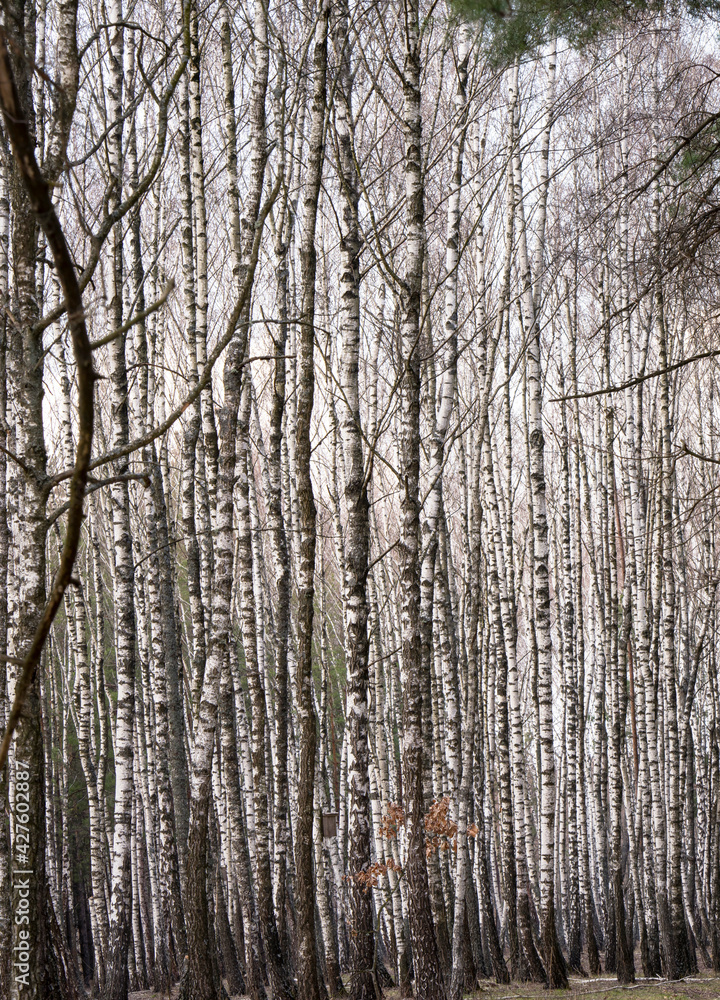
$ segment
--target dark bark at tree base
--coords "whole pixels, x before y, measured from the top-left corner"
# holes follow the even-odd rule
[[[188,961],[181,985],[180,1000],[223,1000],[224,988],[221,983],[216,954],[210,943],[210,922],[207,891],[208,802],[207,793],[201,802],[192,803],[188,849],[186,899],[186,927],[188,943]]]
[[[547,984],[548,976],[535,944],[532,931],[532,921],[529,900],[527,894],[521,894],[518,900],[518,923],[520,932],[524,963],[524,972],[528,981]]]
[[[376,1000],[377,996],[376,982],[371,970],[352,973],[348,993],[352,1000]],[[340,982],[341,989],[339,993],[331,994],[332,996],[345,995],[346,991]]]
[[[545,915],[543,939],[547,970],[547,987],[551,989],[568,989],[567,967],[559,944],[555,920],[554,902],[547,907]]]
[[[246,993],[235,944],[232,935],[228,917],[224,891],[221,881],[219,866],[216,875],[216,909],[217,937],[223,963],[223,972],[231,996]]]
[[[623,890],[623,879],[622,870],[619,866],[614,869],[613,876],[614,903],[615,907],[616,945],[616,969],[618,982],[624,984],[633,983],[635,979],[635,973],[633,953],[626,929],[626,917]],[[629,926],[632,927],[632,919]]]
[[[586,927],[586,944],[588,959],[588,965],[590,976],[600,975],[602,971],[592,915],[591,909],[588,908]]]

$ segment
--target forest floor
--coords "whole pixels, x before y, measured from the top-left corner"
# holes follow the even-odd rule
[[[635,984],[621,987],[614,978],[607,977],[587,978],[571,977],[570,990],[556,995],[581,997],[585,1000],[617,1000],[625,993],[631,993],[632,1000],[717,1000],[720,996],[720,977],[711,973],[701,974],[697,976],[676,982],[661,981],[638,978]],[[508,986],[500,986],[493,984],[483,984],[473,996],[481,1000],[539,1000],[549,994],[542,986],[521,983]]]
[[[576,997],[585,1000],[617,1000],[625,993],[631,993],[632,1000],[720,1000],[720,977],[708,972],[691,978],[674,982],[638,979],[633,986],[619,986],[615,980],[607,977],[589,978],[571,978],[569,991],[556,992],[557,997]],[[477,991],[470,995],[476,1000],[542,1000],[550,995],[543,987],[530,984],[500,985],[483,983]],[[130,994],[130,1000],[160,1000],[168,995],[147,991]],[[399,1000],[400,994],[398,989],[385,989],[384,1000]],[[176,997],[177,991],[173,990],[171,1000]],[[244,1000],[239,996],[231,1000]]]

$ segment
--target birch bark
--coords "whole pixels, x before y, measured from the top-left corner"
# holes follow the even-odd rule
[[[131,886],[131,847],[133,791],[133,722],[135,707],[135,653],[134,562],[130,521],[130,499],[127,481],[119,481],[111,487],[115,563],[114,598],[118,694],[114,747],[115,773],[115,800],[111,865],[110,944],[106,990],[106,1000],[126,1000],[128,989],[128,954],[131,938],[132,893]],[[110,119],[113,125],[109,140],[115,205],[119,204],[122,192],[123,140],[122,108],[124,76],[124,43],[123,12],[121,0],[113,0],[109,14],[115,27],[111,39]],[[126,335],[121,335],[112,344],[113,446],[122,449],[129,441],[128,388],[126,358]],[[123,248],[121,227],[116,226],[111,237],[111,257],[108,302],[108,314],[112,329],[121,329],[123,314]],[[125,458],[117,465],[116,474],[123,477],[130,468]]]
[[[538,693],[540,717],[541,809],[541,903],[543,910],[543,941],[548,979],[551,987],[563,987],[567,985],[565,962],[559,947],[555,919],[554,879],[555,761],[554,757],[552,671],[549,576],[548,571],[548,534],[545,485],[540,334],[538,315],[541,276],[536,274],[534,291],[528,251],[522,188],[522,170],[519,151],[516,145],[513,157],[513,170],[516,190],[515,199],[519,229],[518,252],[523,320],[528,343],[526,357],[529,446],[534,551],[532,572],[534,605],[534,624],[538,650]],[[552,113],[555,52],[550,57],[547,135]],[[517,89],[517,68],[512,85]]]
[[[408,898],[416,993],[428,1000],[445,1000],[446,996],[431,913],[426,862],[423,814],[422,646],[419,624],[420,600],[420,531],[419,488],[420,454],[420,357],[424,224],[424,199],[421,100],[421,40],[418,0],[404,0],[402,9],[404,25],[403,120],[406,243],[405,247],[401,331],[402,367],[401,400],[401,565],[403,712],[403,788],[408,850]]]
[[[295,422],[295,467],[299,513],[298,631],[296,690],[299,736],[299,748],[295,850],[298,957],[298,994],[301,1000],[321,1000],[317,972],[317,949],[314,924],[315,890],[313,879],[313,806],[317,736],[312,687],[312,657],[316,536],[316,510],[311,475],[311,423],[315,388],[314,363],[315,302],[317,257],[315,242],[317,216],[323,170],[326,103],[329,6],[326,0],[320,0],[312,45],[312,99],[300,253],[302,291],[301,326],[297,336],[297,402]]]
[[[367,480],[372,468],[371,461],[367,474],[363,451],[359,380],[360,360],[360,240],[358,216],[359,192],[353,149],[352,58],[352,37],[349,32],[349,8],[345,3],[339,10],[334,32],[334,44],[339,64],[335,120],[338,142],[338,166],[342,191],[341,265],[340,282],[341,391],[340,416],[345,469],[345,495],[347,522],[345,531],[343,596],[345,609],[346,709],[349,796],[348,863],[352,876],[365,872],[371,863],[368,714],[369,710],[369,655],[367,581],[370,534]],[[371,893],[354,878],[349,885],[351,918],[350,927],[351,1000],[374,1000],[377,994],[374,973],[375,936]]]

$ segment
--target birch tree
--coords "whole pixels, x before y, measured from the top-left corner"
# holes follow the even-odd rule
[[[609,35],[578,36],[566,20],[525,21],[526,3],[507,20],[524,40],[424,4],[278,6],[181,3],[161,10],[139,0],[130,9],[70,3],[11,7],[0,48],[0,299],[0,712],[6,825],[0,828],[0,924],[8,930],[0,977],[8,996],[115,996],[150,987],[202,1000],[228,995],[377,997],[396,983],[403,995],[458,998],[487,976],[564,986],[569,972],[634,979],[636,950],[644,976],[682,977],[718,965],[718,750],[715,273],[714,39],[683,10],[648,12]],[[32,941],[28,989],[11,957]],[[33,937],[19,936],[21,909]]]

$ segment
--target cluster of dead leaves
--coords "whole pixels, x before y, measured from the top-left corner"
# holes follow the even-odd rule
[[[449,820],[449,810],[450,802],[449,797],[445,796],[441,799],[434,801],[424,818],[424,823],[426,835],[426,857],[437,851],[457,850],[457,824]]]
[[[380,831],[381,836],[389,840],[396,839],[399,828],[405,824],[405,814],[402,807],[393,803],[389,803],[387,812],[382,820]]]
[[[388,871],[395,871],[401,876],[403,871],[402,866],[396,863],[392,857],[388,857],[385,861],[372,863],[368,868],[363,871],[346,876],[346,880],[352,880],[366,891],[378,886],[380,878],[387,875]]]
[[[426,839],[426,853],[428,857],[435,852],[451,850],[457,852],[457,824],[449,818],[450,800],[447,795],[438,800],[434,800],[424,819]],[[401,878],[404,869],[391,857],[381,861],[375,862],[362,871],[347,875],[346,880],[353,881],[367,891],[378,886],[380,878],[386,876],[389,871],[397,872]],[[391,802],[381,824],[380,835],[387,840],[396,840],[400,827],[405,825],[406,816],[402,807]],[[473,823],[467,829],[467,835],[473,838],[477,836],[478,830],[477,824]]]

